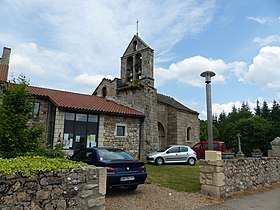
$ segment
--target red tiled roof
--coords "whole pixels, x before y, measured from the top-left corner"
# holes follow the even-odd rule
[[[138,117],[144,117],[144,114],[140,112],[125,106],[119,104],[113,101],[108,100],[105,98],[99,97],[94,95],[90,95],[70,92],[63,91],[44,88],[31,86],[28,86],[27,89],[29,91],[35,96],[48,97],[49,99],[56,107],[66,109],[72,109],[90,111],[105,113],[112,114],[116,114],[133,116]]]
[[[10,67],[6,64],[0,64],[0,81],[5,82],[7,81],[8,75],[8,69]]]

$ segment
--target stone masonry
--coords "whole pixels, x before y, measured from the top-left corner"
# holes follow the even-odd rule
[[[226,197],[231,195],[237,192],[242,191],[246,189],[254,188],[265,185],[270,185],[280,180],[280,158],[274,157],[276,158],[256,158],[234,159],[212,161],[200,160],[200,173],[201,193],[217,198]]]
[[[140,133],[141,120],[136,118],[123,117],[119,116],[111,116],[105,115],[103,120],[100,122],[100,127],[98,128],[104,131],[100,133],[101,137],[99,137],[99,142],[100,146],[119,148],[123,149],[132,155],[133,155],[134,158],[139,159],[139,139]],[[118,124],[119,123],[127,128],[126,129],[126,135],[124,136],[116,136],[116,124]],[[103,124],[101,124],[102,121]]]
[[[7,175],[0,175],[0,209],[3,210],[78,210],[101,210],[105,209],[106,179],[106,169],[92,166],[87,166],[74,169],[58,169],[51,172],[43,172],[37,173],[33,178],[23,177],[20,173],[15,173]]]
[[[157,90],[154,86],[154,50],[149,47],[137,34],[132,39],[121,58],[121,66],[120,79],[109,80],[104,78],[96,89],[93,94],[101,97],[105,97],[116,102],[134,109],[145,114],[145,119],[141,126],[141,132],[139,138],[140,159],[144,159],[147,153],[163,148],[170,144],[183,144],[192,146],[199,141],[199,124],[198,113],[186,107],[174,99],[157,93]]]

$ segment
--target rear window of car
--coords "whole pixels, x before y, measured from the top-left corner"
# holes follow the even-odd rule
[[[73,155],[72,160],[77,161],[92,161],[92,151],[90,150],[81,150],[79,151]]]
[[[112,149],[107,149],[103,148],[105,149],[98,149],[97,152],[98,155],[100,160],[134,160],[134,158],[129,154],[122,150]]]
[[[186,147],[180,147],[180,152],[188,152],[188,148]]]

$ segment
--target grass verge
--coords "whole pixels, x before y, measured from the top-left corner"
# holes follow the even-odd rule
[[[148,177],[146,181],[146,183],[151,184],[155,184],[162,187],[166,187],[177,191],[190,192],[196,192],[200,191],[199,170],[199,165],[197,164],[194,166],[184,165],[186,164],[178,165],[163,165],[159,166],[150,164],[146,164],[147,171],[148,173]]]

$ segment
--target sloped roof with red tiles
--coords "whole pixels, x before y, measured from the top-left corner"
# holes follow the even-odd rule
[[[32,86],[28,86],[27,89],[29,91],[34,95],[40,97],[47,97],[51,102],[55,106],[58,108],[65,109],[89,111],[93,111],[94,112],[111,114],[131,116],[140,117],[144,117],[144,114],[131,108],[119,104],[115,102],[102,97],[99,97],[94,95],[90,95],[70,92],[63,91]]]
[[[0,64],[0,81],[5,82],[7,81],[8,75],[8,69],[10,67],[6,64]]]

